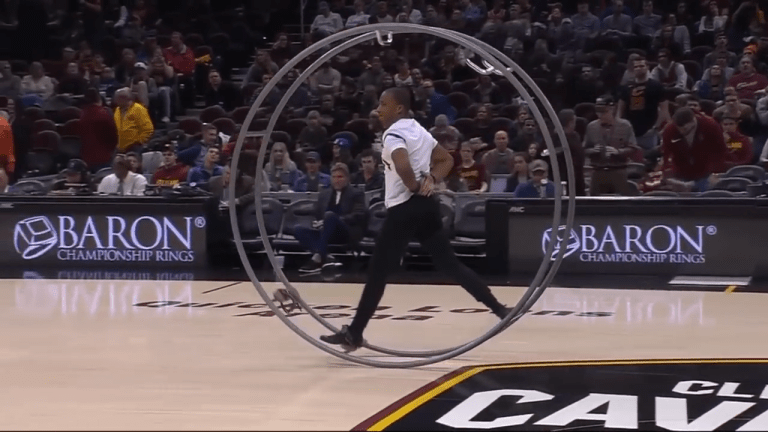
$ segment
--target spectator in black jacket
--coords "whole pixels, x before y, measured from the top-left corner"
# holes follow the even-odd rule
[[[218,105],[222,107],[225,111],[229,112],[238,107],[243,105],[242,96],[239,90],[235,85],[228,81],[222,81],[221,76],[218,70],[210,69],[208,77],[208,86],[205,95],[205,102],[207,107]]]
[[[302,245],[311,251],[313,255],[309,263],[299,270],[304,273],[313,273],[321,271],[323,267],[339,265],[337,261],[328,254],[328,244],[355,244],[362,238],[367,218],[364,193],[349,184],[349,172],[346,165],[340,163],[333,166],[331,170],[331,177],[332,188],[326,189],[320,192],[316,205],[316,219],[311,228],[300,226],[295,227],[295,237]]]
[[[378,164],[374,152],[370,149],[365,149],[359,156],[361,168],[353,177],[352,184],[365,186],[365,191],[370,191],[384,188],[384,178],[381,172],[377,168]]]

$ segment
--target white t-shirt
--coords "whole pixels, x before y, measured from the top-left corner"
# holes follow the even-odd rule
[[[413,194],[405,185],[396,171],[392,158],[392,152],[399,148],[404,148],[408,153],[410,163],[417,180],[421,181],[423,177],[422,173],[429,173],[430,169],[432,152],[437,143],[433,136],[416,121],[412,119],[401,119],[389,127],[383,134],[383,143],[382,160],[385,166],[385,204],[388,209],[409,200]]]

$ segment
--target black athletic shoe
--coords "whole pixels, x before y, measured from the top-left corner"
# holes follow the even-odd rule
[[[363,345],[363,341],[362,337],[358,336],[357,337],[351,334],[347,325],[343,325],[340,332],[334,334],[329,336],[320,336],[320,340],[329,344],[336,345],[340,345],[345,352],[351,352],[356,350]]]
[[[337,267],[343,265],[332,256],[333,255],[327,255],[322,264],[322,268],[331,267]]]
[[[324,266],[320,263],[316,262],[313,260],[309,260],[311,261],[299,269],[299,272],[308,274],[311,273],[316,273],[321,271],[323,267]]]

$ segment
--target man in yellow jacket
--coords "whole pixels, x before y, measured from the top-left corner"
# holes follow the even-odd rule
[[[132,94],[129,88],[122,88],[115,92],[114,96],[116,107],[114,114],[114,118],[119,138],[117,148],[118,153],[125,153],[131,150],[135,146],[142,146],[147,143],[154,131],[154,127],[149,115],[148,110],[140,104],[135,102]]]

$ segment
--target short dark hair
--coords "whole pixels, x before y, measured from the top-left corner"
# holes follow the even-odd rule
[[[213,130],[218,132],[218,128],[214,125],[209,123],[205,124],[204,124],[201,129],[201,132],[205,132],[209,130]]]
[[[562,125],[566,125],[575,120],[576,117],[575,112],[573,109],[562,109],[558,114],[558,119]]]
[[[406,112],[411,109],[411,103],[412,97],[411,92],[409,88],[397,87],[393,87],[388,89],[383,93],[388,93],[392,95],[396,104],[403,106]]]
[[[673,116],[673,120],[675,125],[679,127],[687,124],[694,120],[696,114],[690,108],[682,107],[675,111]]]
[[[95,104],[101,100],[101,96],[98,89],[92,87],[86,89],[84,93],[83,100],[84,104]]]
[[[359,157],[362,161],[363,158],[372,157],[375,159],[375,154],[372,149],[365,149],[360,153]]]

